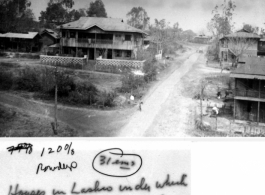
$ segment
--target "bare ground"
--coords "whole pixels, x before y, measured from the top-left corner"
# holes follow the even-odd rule
[[[67,128],[76,130],[74,136],[78,136],[101,137],[116,136],[123,137],[127,136],[132,137],[141,137],[145,136],[156,137],[176,137],[201,136],[194,131],[194,108],[198,102],[193,99],[194,94],[198,93],[198,87],[200,79],[206,75],[210,75],[219,72],[219,69],[211,68],[205,65],[206,60],[203,54],[195,53],[199,46],[190,46],[189,52],[180,53],[178,57],[173,60],[171,66],[160,74],[157,82],[155,82],[143,100],[142,112],[138,111],[138,106],[131,108],[124,108],[120,107],[115,110],[94,110],[85,108],[60,105],[58,111],[59,124],[63,124],[62,132]],[[31,100],[27,100],[11,94],[2,94],[0,96],[0,100],[5,106],[12,105],[18,108],[23,115],[29,115],[25,118],[37,121],[34,117],[45,118],[45,122],[41,123],[47,130],[38,131],[34,129],[43,129],[42,127],[28,126],[21,127],[38,133],[31,133],[30,136],[45,136],[39,132],[51,132],[50,123],[54,114],[53,104],[42,103]],[[10,132],[10,130],[16,129],[15,125],[19,126],[20,122],[10,122],[5,128],[5,132]],[[111,78],[110,80],[118,86],[117,78]],[[69,133],[63,134],[58,136],[71,136]],[[30,61],[31,65],[36,65],[37,62]],[[28,62],[22,61],[21,63],[29,64]],[[23,134],[17,134],[17,136],[23,136]],[[96,83],[100,85],[105,83]],[[39,113],[37,115],[31,113]],[[48,133],[47,136],[52,135]]]
[[[51,126],[52,121],[53,123],[53,119],[47,116],[43,118],[43,115],[37,114],[34,112],[26,111],[22,109],[4,104],[0,103],[0,136],[3,137],[51,137],[55,136]],[[61,122],[58,128],[58,132],[61,137],[69,137],[76,136],[77,132],[64,123]]]

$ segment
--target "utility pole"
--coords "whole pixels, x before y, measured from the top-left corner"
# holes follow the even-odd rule
[[[56,64],[55,71],[55,105],[54,109],[55,109],[54,113],[55,113],[54,117],[54,121],[53,130],[55,135],[56,135],[58,134],[57,129],[58,126],[57,121],[57,90],[58,92],[57,85],[57,75],[58,73],[57,66]]]
[[[201,125],[203,121],[202,105],[202,96],[203,92],[202,94],[203,88],[202,83],[201,81],[200,92],[200,109],[201,119],[200,117],[201,121]]]

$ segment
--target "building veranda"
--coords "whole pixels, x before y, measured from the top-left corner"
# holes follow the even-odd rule
[[[234,119],[237,121],[245,121],[254,123],[259,124],[265,124],[265,65],[265,59],[257,57],[251,57],[245,59],[245,63],[239,64],[237,68],[231,72],[230,77],[235,78],[234,101]]]
[[[83,58],[88,61],[92,60],[96,61],[97,65],[114,66],[126,66],[138,69],[143,66],[143,61],[137,60],[137,52],[144,47],[144,39],[147,34],[143,31],[130,26],[121,19],[109,18],[85,17],[81,17],[79,20],[65,24],[60,26],[60,55],[56,58],[62,58],[65,63],[73,61],[74,58]],[[49,61],[48,56],[41,56],[41,60],[45,57],[45,61]],[[55,59],[53,56],[51,60]]]

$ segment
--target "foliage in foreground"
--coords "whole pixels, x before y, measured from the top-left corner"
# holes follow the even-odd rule
[[[91,105],[96,104],[98,105],[111,107],[114,106],[114,98],[118,95],[113,92],[99,91],[96,86],[89,82],[83,81],[76,82],[73,75],[72,77],[72,72],[63,70],[64,71],[58,71],[57,76],[57,87],[58,101],[65,102],[72,104],[82,104]],[[50,68],[46,68],[41,70],[37,69],[25,68],[16,78],[13,74],[6,72],[0,72],[0,90],[7,90],[11,89],[32,92],[36,92],[42,97],[43,95],[49,99],[53,99],[55,95],[55,71]]]

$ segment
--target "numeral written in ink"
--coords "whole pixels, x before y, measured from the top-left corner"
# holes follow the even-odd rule
[[[115,159],[110,158],[112,157],[107,157],[104,155],[100,155],[100,165],[120,165],[120,169],[130,169],[131,166],[132,168],[135,164],[135,161],[130,161]]]
[[[20,152],[22,150],[26,150],[26,154],[31,154],[33,149],[33,145],[29,143],[22,143],[18,144],[15,148],[15,146],[11,146],[7,148],[8,152],[10,152],[11,156],[13,153],[13,151],[18,151]]]
[[[47,151],[48,149],[48,154],[51,154],[55,152],[60,153],[62,150],[67,152],[67,154],[69,154],[74,155],[75,153],[74,149],[72,147],[72,142],[69,144],[65,144],[65,145],[63,148],[60,144],[57,148],[57,149],[54,150],[53,148],[48,148]],[[45,148],[44,146],[41,154],[41,158],[45,152]]]

